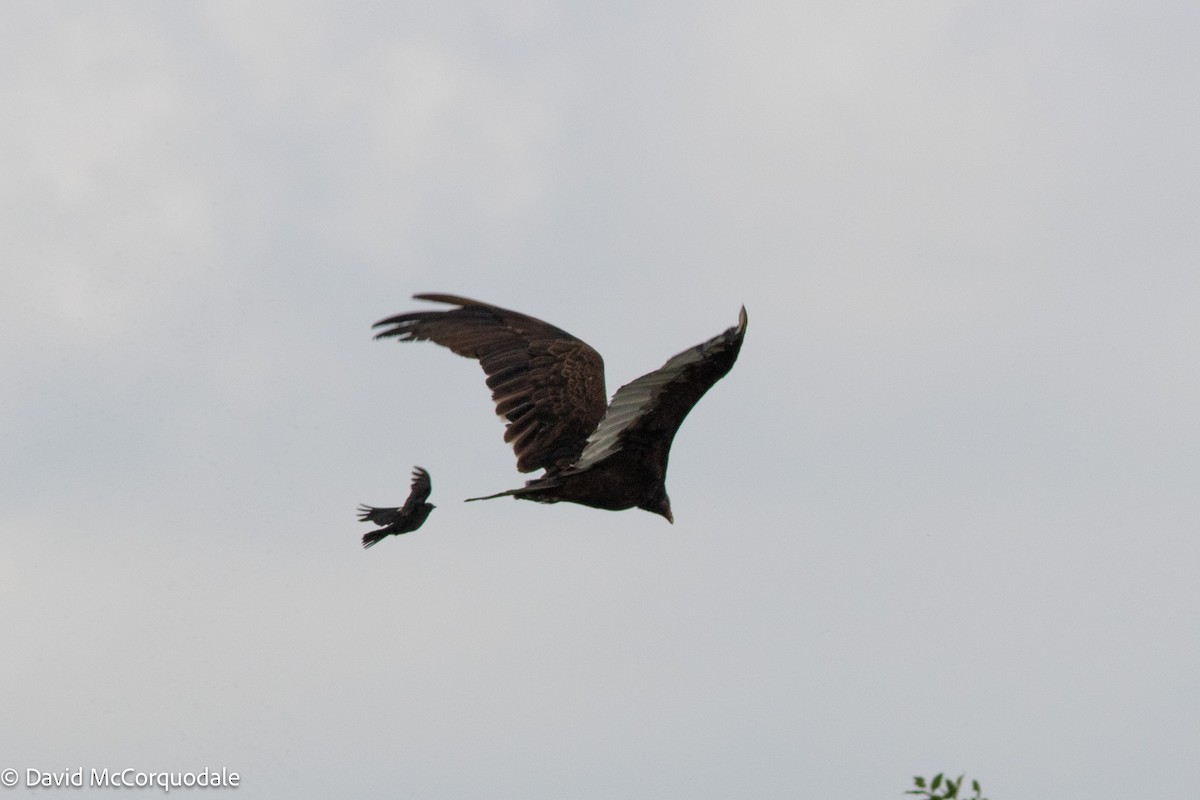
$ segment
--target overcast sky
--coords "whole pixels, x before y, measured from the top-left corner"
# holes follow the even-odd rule
[[[575,3],[534,0],[450,3],[13,3],[0,4],[0,617],[0,769],[17,768],[23,797],[28,770],[238,771],[241,798],[899,798],[914,774],[967,772],[995,800],[1189,795],[1200,750],[1200,11],[1194,2]],[[668,484],[676,518],[510,501],[460,502],[522,484],[477,365],[432,345],[371,341],[372,322],[423,306],[412,293],[459,293],[542,317],[587,341],[606,357],[609,392],[750,314],[741,360],[690,415],[675,443]],[[401,503],[414,463],[431,470],[436,510],[421,530],[362,551],[355,505]],[[42,797],[112,796],[87,790],[37,792]]]

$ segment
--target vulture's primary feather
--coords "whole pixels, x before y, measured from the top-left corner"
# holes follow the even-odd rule
[[[504,439],[514,447],[519,472],[546,471],[520,488],[478,499],[507,496],[550,503],[564,501],[613,510],[639,507],[673,520],[665,483],[669,452],[675,434],[692,407],[736,362],[747,328],[747,314],[742,307],[737,326],[668,360],[662,367],[621,387],[607,404],[603,360],[593,348],[560,328],[523,314],[454,295],[418,294],[414,298],[456,306],[447,310],[413,312],[390,317],[374,325],[385,328],[375,338],[394,337],[401,341],[431,341],[466,357],[480,361],[498,414],[507,421]]]

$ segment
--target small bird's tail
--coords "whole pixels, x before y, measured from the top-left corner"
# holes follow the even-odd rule
[[[388,530],[382,528],[363,535],[362,540],[362,545],[364,549],[371,547],[383,538],[390,534]]]

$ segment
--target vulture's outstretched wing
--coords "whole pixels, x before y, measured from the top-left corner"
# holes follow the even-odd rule
[[[376,338],[394,337],[402,341],[430,340],[463,356],[480,361],[498,414],[508,420],[504,440],[512,444],[520,472],[560,469],[574,462],[606,410],[603,360],[595,350],[569,333],[533,317],[469,299],[445,294],[416,294],[414,298],[458,306],[449,310],[413,312],[391,317],[376,323],[375,327],[392,326],[378,333]]]
[[[748,318],[744,306],[740,311],[738,324],[720,335],[671,358],[662,367],[623,386],[615,393],[595,431],[590,435],[579,459],[568,471],[574,473],[585,471],[619,452],[656,461],[665,475],[667,457],[675,434],[686,416],[703,395],[732,368],[738,356],[746,330]]]

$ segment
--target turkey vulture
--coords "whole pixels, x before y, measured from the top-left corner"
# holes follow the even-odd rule
[[[414,531],[421,527],[435,506],[426,501],[431,492],[431,480],[428,472],[420,467],[414,467],[410,494],[403,506],[396,508],[378,508],[360,504],[359,513],[359,521],[370,521],[378,525],[385,526],[362,536],[363,548],[369,548],[388,535],[398,535]]]
[[[448,294],[417,294],[417,299],[457,306],[448,310],[408,312],[380,321],[374,327],[387,327],[374,338],[396,337],[401,341],[432,341],[458,354],[481,362],[498,415],[508,420],[504,439],[514,447],[519,472],[546,471],[520,488],[472,500],[506,496],[548,503],[565,501],[613,511],[638,507],[674,521],[665,484],[670,445],[684,418],[709,388],[730,371],[739,354],[747,326],[746,310],[742,307],[737,326],[668,360],[662,367],[620,388],[607,405],[603,359],[592,347],[561,329],[524,314]]]

